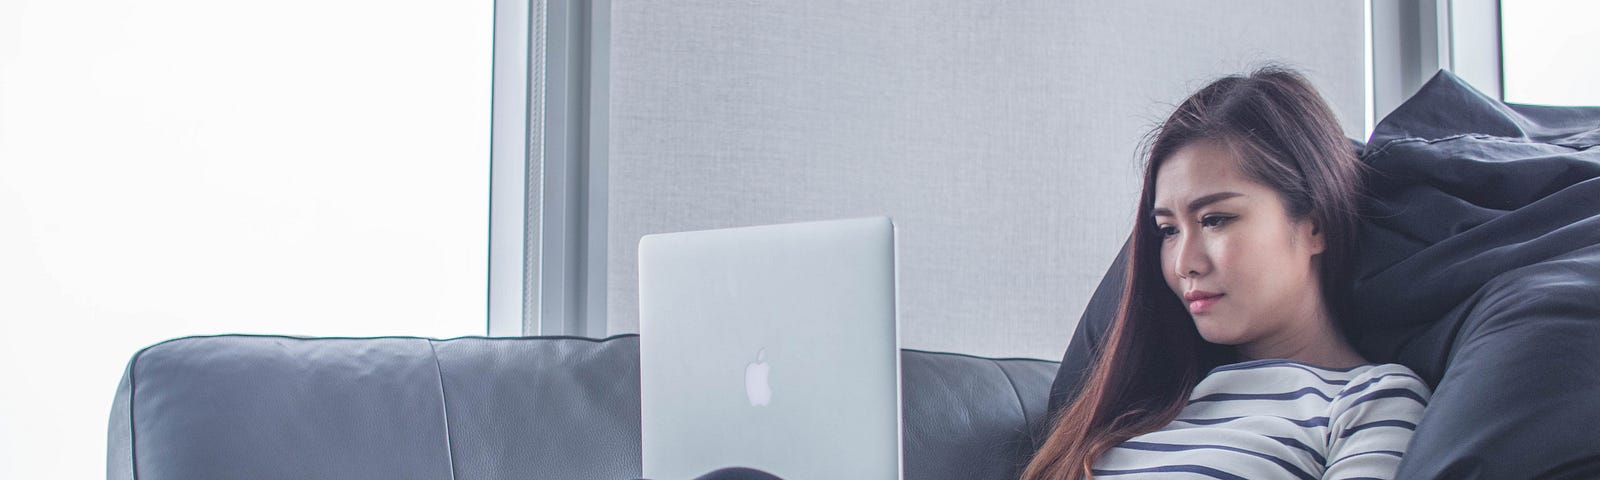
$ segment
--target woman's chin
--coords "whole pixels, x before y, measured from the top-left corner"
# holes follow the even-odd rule
[[[1209,318],[1204,319],[1196,319],[1197,330],[1203,339],[1209,343],[1222,345],[1235,346],[1243,342],[1241,335],[1237,332],[1222,328],[1217,325],[1209,324],[1215,319]]]

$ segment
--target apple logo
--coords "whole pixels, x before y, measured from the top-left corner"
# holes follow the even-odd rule
[[[752,406],[767,406],[770,402],[772,393],[769,383],[770,366],[764,362],[764,347],[758,351],[757,362],[749,364],[746,369],[745,382],[747,397]]]

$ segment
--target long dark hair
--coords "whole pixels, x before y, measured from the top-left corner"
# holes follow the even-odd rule
[[[1194,386],[1212,369],[1235,359],[1233,348],[1203,341],[1181,300],[1167,287],[1161,270],[1160,235],[1152,221],[1156,175],[1162,161],[1193,141],[1215,141],[1233,150],[1245,175],[1278,191],[1292,221],[1310,220],[1325,238],[1325,251],[1317,257],[1322,293],[1335,320],[1347,311],[1348,281],[1358,225],[1363,169],[1329,106],[1304,77],[1291,70],[1271,65],[1244,76],[1230,76],[1215,81],[1186,99],[1153,133],[1148,145],[1141,198],[1131,237],[1127,275],[1116,315],[1074,401],[1054,418],[1051,433],[1024,471],[1023,480],[1053,480],[1091,478],[1091,465],[1104,453],[1127,439],[1163,428],[1182,411]]]

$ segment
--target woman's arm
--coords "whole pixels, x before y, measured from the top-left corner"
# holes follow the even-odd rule
[[[1329,449],[1323,479],[1393,478],[1413,432],[1420,421],[1431,392],[1425,383],[1407,368],[1397,365],[1382,365],[1351,381],[1331,405]]]

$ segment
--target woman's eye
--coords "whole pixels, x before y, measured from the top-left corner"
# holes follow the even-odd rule
[[[1234,217],[1222,215],[1212,215],[1201,218],[1201,225],[1205,227],[1215,227],[1220,226],[1230,221]]]
[[[1164,238],[1170,237],[1177,234],[1177,230],[1174,226],[1168,225],[1160,225],[1157,227],[1159,235]]]

